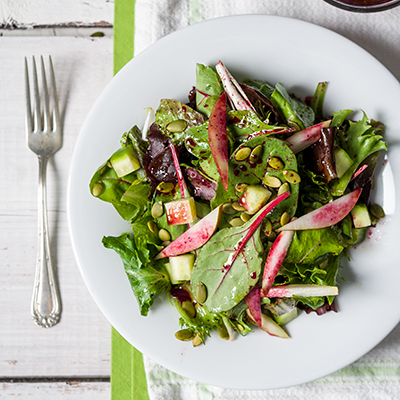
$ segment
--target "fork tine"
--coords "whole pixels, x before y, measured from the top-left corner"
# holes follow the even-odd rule
[[[43,120],[43,129],[45,132],[51,129],[50,115],[49,102],[49,98],[45,68],[43,58],[43,56],[41,56],[41,62],[42,82],[43,86],[44,102],[43,113],[44,111]]]
[[[54,69],[52,59],[50,55],[49,57],[50,71],[51,92],[53,99],[54,103],[53,122],[53,130],[55,131],[61,128],[61,124],[59,110],[56,83]]]
[[[27,133],[31,133],[32,131],[32,120],[31,101],[30,92],[29,77],[28,64],[26,56],[25,59],[25,85],[26,105],[26,129]]]
[[[33,61],[33,85],[35,102],[35,106],[33,115],[34,127],[34,131],[40,131],[41,129],[41,125],[40,104],[40,100],[38,84],[37,70],[36,67],[35,57],[34,56],[32,57]]]

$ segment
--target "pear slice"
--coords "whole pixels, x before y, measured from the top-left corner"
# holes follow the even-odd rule
[[[301,151],[315,143],[321,138],[321,129],[329,127],[331,120],[328,120],[309,127],[297,132],[285,140],[289,145],[293,153],[296,154]]]
[[[227,192],[228,187],[229,175],[228,150],[227,122],[226,119],[226,99],[227,97],[224,91],[213,107],[209,120],[208,134],[211,152],[219,173],[224,188]]]
[[[277,237],[269,251],[265,265],[262,284],[262,290],[265,295],[267,295],[274,282],[276,275],[277,275],[285,257],[294,235],[294,231],[282,231]]]
[[[222,211],[222,205],[220,205],[197,223],[181,235],[161,251],[155,258],[155,260],[167,257],[177,256],[194,250],[202,246],[210,239],[217,227],[221,217]]]
[[[330,296],[334,296],[338,295],[338,288],[335,286],[320,285],[312,284],[291,284],[287,285],[274,286],[270,289],[267,295],[268,298],[278,298],[298,296],[299,297],[313,297]],[[260,294],[263,296],[263,293]]]
[[[273,336],[275,336],[283,338],[289,338],[289,336],[286,331],[273,320],[273,319],[262,313],[261,316],[261,324],[260,328],[269,334]],[[246,309],[246,312],[250,319],[254,322],[255,322],[255,320],[251,313],[249,309]]]
[[[333,201],[291,222],[279,228],[277,231],[301,230],[318,229],[328,227],[336,224],[346,217],[351,211],[356,204],[363,188],[359,188],[348,194],[340,197]]]

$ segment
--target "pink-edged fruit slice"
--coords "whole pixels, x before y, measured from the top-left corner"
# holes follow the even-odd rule
[[[338,288],[335,286],[320,285],[310,284],[293,284],[291,285],[285,285],[275,286],[270,289],[266,297],[271,298],[281,298],[297,296],[300,297],[311,297],[330,296],[334,296],[338,295]],[[260,296],[265,297],[262,291]]]
[[[274,336],[282,338],[289,338],[289,336],[285,330],[280,326],[271,318],[264,314],[261,314],[261,324],[260,328],[272,336]],[[252,321],[256,323],[256,322],[249,309],[246,309],[246,312],[249,317]]]
[[[202,246],[208,241],[215,231],[221,218],[222,210],[222,205],[220,205],[185,232],[166,247],[154,258],[159,259],[184,254],[197,249]]]
[[[228,187],[229,175],[228,150],[227,122],[226,119],[226,94],[224,91],[213,107],[209,120],[208,134],[211,152],[219,173],[223,187],[226,191]]]
[[[291,150],[295,154],[301,151],[315,143],[321,138],[321,129],[329,127],[331,120],[328,120],[309,127],[297,132],[285,140],[289,145]]]
[[[249,293],[246,296],[244,300],[250,311],[255,323],[261,328],[262,324],[262,319],[261,304],[260,299],[261,297],[260,288],[258,284],[257,285],[253,287]]]
[[[262,284],[262,290],[265,295],[267,295],[274,282],[275,278],[278,273],[281,266],[286,255],[294,234],[294,231],[282,231],[277,237],[269,251],[264,269],[263,279]]]
[[[279,228],[278,231],[301,230],[320,229],[334,225],[339,222],[348,215],[356,204],[363,188],[360,188],[348,194],[340,197],[337,199],[305,215]]]

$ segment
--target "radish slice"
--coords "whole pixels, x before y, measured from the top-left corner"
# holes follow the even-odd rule
[[[289,145],[292,152],[296,154],[301,151],[315,143],[321,138],[321,129],[329,127],[331,120],[328,120],[309,127],[297,132],[285,140]]]
[[[294,231],[282,231],[277,237],[272,246],[268,254],[264,270],[262,285],[262,290],[265,295],[267,295],[274,282],[276,276],[281,266],[286,255],[291,242],[294,235]]]
[[[272,336],[274,336],[284,338],[289,338],[289,336],[283,328],[276,323],[273,319],[269,317],[264,314],[261,314],[261,324],[260,328]],[[255,322],[254,318],[251,313],[249,309],[246,309],[246,312],[250,319],[254,322]]]
[[[227,133],[226,110],[226,93],[224,92],[216,102],[212,110],[209,120],[208,134],[211,152],[219,173],[223,186],[226,191],[228,190],[229,171],[228,150],[228,138]]]
[[[349,214],[357,202],[363,188],[360,188],[327,204],[279,228],[277,231],[302,230],[318,229],[328,227],[334,225],[339,222]]]
[[[216,70],[220,77],[226,93],[227,93],[229,100],[232,104],[234,109],[239,111],[244,110],[251,110],[255,112],[255,109],[238,83],[229,72],[220,60],[216,66]]]
[[[283,285],[277,286],[270,288],[266,297],[271,298],[280,298],[297,296],[302,297],[313,297],[330,296],[334,296],[338,295],[338,288],[335,286],[315,285],[311,284],[293,284],[291,285]],[[261,292],[261,296],[264,297],[263,292]]]
[[[246,296],[244,300],[250,311],[254,321],[261,329],[262,324],[262,320],[261,305],[260,299],[261,297],[260,288],[257,284]]]
[[[196,249],[202,246],[210,239],[218,225],[222,212],[222,204],[216,208],[192,227],[186,231],[161,251],[155,258],[155,260],[187,253]]]

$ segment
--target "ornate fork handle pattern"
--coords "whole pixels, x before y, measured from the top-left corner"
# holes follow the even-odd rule
[[[47,206],[46,181],[46,174],[48,157],[44,156],[39,156],[39,180],[38,203],[38,244],[37,259],[34,286],[31,307],[31,314],[35,323],[46,328],[53,326],[59,321],[61,312],[61,307],[58,289],[54,274],[52,262],[48,229]]]

